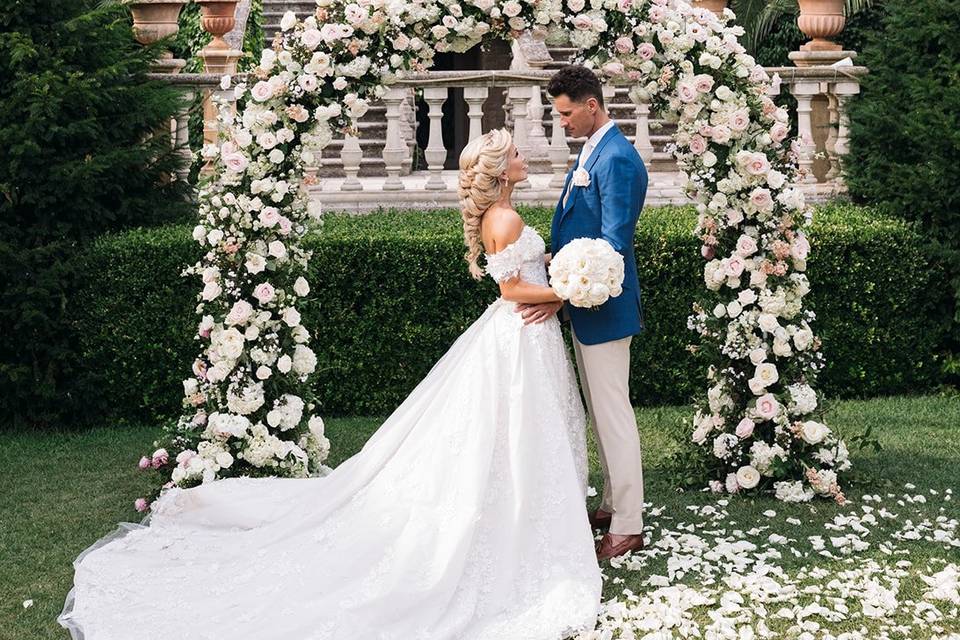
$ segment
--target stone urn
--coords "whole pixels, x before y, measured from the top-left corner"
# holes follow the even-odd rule
[[[213,39],[207,48],[214,49],[227,50],[231,48],[224,38],[225,34],[229,33],[234,28],[236,21],[235,16],[238,0],[197,0],[201,7],[201,24],[204,30],[211,34]]]
[[[700,7],[705,8],[719,15],[728,5],[728,0],[693,0],[692,5],[695,7]]]
[[[798,26],[803,33],[810,37],[811,41],[801,46],[801,51],[817,52],[822,51],[839,51],[843,48],[829,39],[841,33],[845,25],[844,0],[799,0],[800,14],[798,18]]]
[[[187,4],[188,0],[129,0],[126,4],[130,10],[134,21],[133,28],[134,37],[140,44],[149,45],[167,37],[175,35],[179,29],[178,18],[183,5]],[[157,71],[169,73],[176,73],[185,65],[185,61],[173,58],[172,53],[166,52],[157,62],[155,66]]]

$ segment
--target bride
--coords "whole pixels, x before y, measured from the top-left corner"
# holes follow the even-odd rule
[[[206,640],[557,640],[594,627],[601,596],[601,578],[584,504],[586,481],[585,418],[573,372],[554,313],[560,302],[547,285],[543,239],[520,219],[510,203],[514,185],[526,178],[526,164],[505,130],[494,130],[470,142],[461,154],[459,188],[470,272],[481,279],[480,254],[486,250],[486,273],[499,283],[501,295],[458,340],[359,452],[325,477],[305,479],[227,479],[184,490],[172,488],[158,500],[144,525],[126,523],[82,553],[75,562],[75,584],[58,621],[78,640],[140,640],[180,638]],[[516,308],[535,306],[526,322]]]

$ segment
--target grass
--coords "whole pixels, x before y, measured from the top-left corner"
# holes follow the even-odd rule
[[[105,427],[82,432],[0,434],[0,640],[41,640],[68,637],[55,621],[73,579],[72,559],[95,540],[114,529],[118,521],[139,521],[131,502],[149,488],[149,479],[136,471],[136,460],[152,443],[155,427]],[[874,560],[887,567],[906,558],[918,568],[945,559],[960,563],[960,550],[922,539],[890,557],[875,544],[853,557],[825,558],[810,550],[807,536],[830,536],[823,524],[858,507],[863,494],[881,494],[886,508],[908,510],[912,519],[958,518],[959,504],[930,498],[926,504],[896,505],[908,482],[918,487],[912,492],[942,497],[948,489],[957,489],[957,465],[960,460],[960,397],[951,395],[841,402],[832,407],[828,422],[849,435],[870,426],[885,448],[879,453],[855,455],[856,483],[847,491],[853,506],[843,507],[822,501],[803,505],[786,505],[767,498],[732,498],[725,508],[726,517],[715,522],[724,530],[759,528],[758,545],[773,531],[789,537],[801,555],[785,552],[777,562],[786,572],[802,573],[816,566],[833,571]],[[662,467],[672,445],[663,428],[686,414],[686,408],[666,407],[637,410],[644,445],[646,497],[659,515],[648,517],[654,539],[696,522],[709,523],[711,518],[699,508],[717,504],[717,497],[700,492],[678,492]],[[652,589],[647,581],[652,574],[666,574],[667,554],[654,555],[635,568],[606,566],[606,598],[617,597],[625,587],[639,595]],[[330,462],[333,466],[357,451],[381,422],[377,418],[330,419],[327,430],[333,444]],[[915,576],[904,577],[900,598],[920,599],[925,585]],[[591,444],[591,485],[600,487],[599,466]],[[677,582],[695,586],[700,577],[692,571],[686,578],[678,575]],[[863,621],[837,623],[836,630],[857,629]],[[960,632],[960,622],[947,622],[949,631]],[[934,637],[914,630],[915,635],[893,637]],[[799,519],[800,525],[786,524],[786,517]],[[768,509],[777,511],[776,519],[763,515]],[[22,606],[27,599],[34,601],[30,609]],[[896,621],[909,624],[909,615]]]

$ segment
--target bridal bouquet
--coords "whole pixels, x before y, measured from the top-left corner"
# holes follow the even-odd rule
[[[594,308],[603,304],[611,297],[618,297],[622,292],[622,285],[624,278],[624,259],[605,239],[577,238],[566,245],[552,258],[549,268],[552,289],[561,299],[568,300],[572,305],[583,308]]]

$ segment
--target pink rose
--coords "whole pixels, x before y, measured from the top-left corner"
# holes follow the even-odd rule
[[[278,224],[279,230],[282,235],[287,235],[291,232],[292,228],[292,222],[287,218],[282,215],[279,219]]]
[[[145,498],[139,498],[134,502],[135,509],[139,512],[144,512],[149,508],[149,504]]]
[[[684,83],[678,83],[676,88],[677,92],[677,95],[681,102],[687,103],[691,103],[695,101],[699,98],[699,94],[694,86],[688,83],[682,82]]]
[[[656,53],[656,49],[654,45],[650,43],[645,43],[640,44],[637,49],[637,53],[640,58],[645,61],[650,60],[654,57]]]
[[[194,425],[199,426],[206,424],[207,420],[207,414],[203,411],[199,411],[194,416],[192,421]]]
[[[758,416],[765,420],[771,420],[777,415],[780,405],[773,394],[768,393],[758,398],[756,402],[756,411]]]
[[[158,468],[168,463],[169,457],[168,452],[164,449],[159,449],[152,454],[152,465],[154,468]]]
[[[141,470],[145,470],[151,467],[151,459],[145,456],[142,456],[138,464],[138,468]]]
[[[751,192],[750,199],[754,206],[760,211],[768,212],[773,209],[773,202],[771,194],[769,190],[764,188],[756,188]]]
[[[620,11],[625,13],[630,10],[633,6],[634,0],[618,0],[618,7]]]
[[[236,152],[223,156],[224,163],[228,170],[237,173],[243,172],[249,163],[246,157],[242,153]]]
[[[658,6],[653,6],[649,11],[648,15],[651,22],[658,23],[663,21],[666,17],[666,12],[662,8]]]
[[[735,226],[742,222],[744,218],[743,212],[738,209],[730,209],[726,211],[727,215],[727,221],[730,226]]]
[[[235,303],[226,317],[225,320],[227,324],[237,325],[246,323],[252,315],[254,310],[251,304],[244,300],[240,300]]]
[[[771,127],[770,132],[771,139],[775,142],[782,142],[787,136],[789,132],[789,129],[786,124],[778,122]]]
[[[315,29],[305,29],[300,37],[302,45],[309,50],[313,50],[321,43],[323,39],[319,30]]]
[[[752,435],[756,424],[748,418],[743,418],[737,426],[735,432],[738,437],[742,439],[746,439]]]
[[[255,288],[253,294],[261,305],[268,303],[274,299],[275,295],[275,289],[270,283],[262,283]]]
[[[207,367],[206,362],[198,358],[193,364],[192,368],[194,375],[198,378],[202,380],[206,380],[206,375]],[[209,329],[207,333],[209,336]]]
[[[263,227],[269,228],[272,227],[278,223],[281,217],[278,210],[274,207],[265,207],[260,213],[258,217],[259,221]]]
[[[748,257],[757,251],[758,247],[756,242],[751,236],[743,235],[738,239],[736,252],[743,257]]]
[[[694,87],[701,93],[707,93],[712,90],[714,83],[713,77],[707,74],[699,74],[694,79]]]
[[[745,131],[750,122],[748,109],[739,109],[731,115],[729,123],[730,128],[735,131]]]
[[[573,20],[573,25],[575,29],[582,30],[591,30],[593,27],[593,23],[592,19],[588,16],[581,14],[576,16]]]
[[[701,248],[701,253],[702,257],[708,260],[713,259],[716,252],[715,247],[704,244]]]
[[[689,147],[690,147],[690,151],[696,155],[702,155],[707,149],[707,142],[702,136],[698,135],[694,135],[691,139]]]
[[[624,54],[632,52],[634,49],[634,44],[632,38],[624,36],[619,38],[615,42],[615,47],[618,53]]]
[[[732,277],[737,278],[742,274],[745,268],[745,262],[740,256],[735,255],[727,260],[727,274]]]
[[[609,62],[604,64],[602,68],[603,73],[609,76],[615,76],[620,75],[624,73],[624,67],[622,63],[616,62]]]
[[[791,253],[792,257],[798,260],[806,260],[810,249],[810,245],[809,242],[803,233],[798,233],[791,246]]]
[[[745,166],[746,170],[752,175],[757,176],[764,175],[770,171],[770,164],[768,159],[765,154],[757,152],[750,155],[750,157]]]

